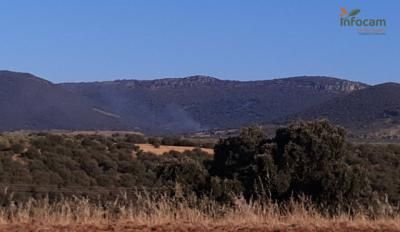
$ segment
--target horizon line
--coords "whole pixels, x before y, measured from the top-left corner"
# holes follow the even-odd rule
[[[388,83],[396,83],[400,84],[400,82],[389,81],[385,82],[373,83],[364,82],[357,80],[352,80],[341,77],[336,76],[320,75],[312,74],[314,75],[295,75],[280,77],[274,77],[262,79],[243,79],[245,78],[237,79],[233,79],[223,78],[217,77],[213,75],[201,74],[196,74],[182,75],[178,77],[160,77],[145,79],[141,78],[125,77],[112,79],[102,80],[83,80],[67,81],[55,82],[32,72],[22,71],[16,71],[8,69],[2,69],[0,72],[5,72],[25,74],[31,75],[36,77],[50,82],[54,84],[67,84],[90,83],[114,82],[121,81],[152,81],[174,79],[180,79],[200,77],[208,78],[217,80],[222,81],[249,82],[266,81],[270,81],[286,79],[312,77],[329,78],[347,81],[364,84],[371,86],[383,84]]]

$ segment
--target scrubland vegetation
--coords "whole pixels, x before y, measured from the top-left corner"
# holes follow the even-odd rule
[[[400,200],[400,145],[388,144],[373,145],[365,144],[353,144],[346,142],[346,131],[325,121],[301,122],[277,130],[274,137],[269,138],[257,127],[242,129],[239,136],[221,139],[215,146],[213,157],[199,148],[181,153],[172,151],[161,156],[142,151],[137,144],[146,143],[156,143],[153,138],[149,139],[137,134],[115,134],[111,136],[91,135],[63,135],[47,133],[17,134],[4,134],[0,136],[0,175],[1,193],[0,224],[41,222],[53,225],[77,224],[128,224],[133,227],[145,224],[149,226],[182,223],[187,226],[202,225],[203,230],[214,229],[220,226],[248,226],[254,229],[272,230],[291,226],[300,231],[317,229],[386,228],[393,230],[400,229],[398,204]],[[158,142],[166,144],[165,140],[158,138]]]

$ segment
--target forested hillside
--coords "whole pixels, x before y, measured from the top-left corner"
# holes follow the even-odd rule
[[[351,92],[368,87],[364,84],[335,78],[314,76],[310,77],[298,77],[257,81],[240,81],[222,80],[206,76],[194,76],[183,78],[174,78],[144,81],[136,80],[127,80],[85,83],[71,83],[61,84],[61,87],[84,96],[91,100],[95,106],[117,115],[124,122],[129,125],[134,125],[140,130],[156,133],[160,132],[165,133],[188,132],[218,128],[237,128],[257,123],[271,122],[276,119],[302,111],[310,107],[318,105],[336,97],[345,95]]]

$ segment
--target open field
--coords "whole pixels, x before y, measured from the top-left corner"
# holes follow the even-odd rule
[[[192,150],[197,148],[198,147],[188,146],[173,146],[159,145],[161,146],[157,148],[150,144],[137,144],[140,148],[142,150],[145,152],[149,152],[153,153],[157,155],[161,155],[167,152],[172,151],[183,152],[187,150]],[[201,150],[210,154],[211,155],[215,154],[214,153],[213,149],[207,148],[200,148]]]

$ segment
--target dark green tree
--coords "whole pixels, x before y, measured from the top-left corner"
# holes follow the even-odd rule
[[[212,163],[211,174],[224,178],[238,180],[242,185],[243,192],[246,196],[250,196],[253,191],[254,180],[255,180],[257,173],[255,160],[257,155],[264,153],[265,146],[264,145],[267,141],[265,135],[260,127],[242,128],[239,136],[220,140],[214,149],[214,159]],[[236,190],[241,188],[235,187]]]

